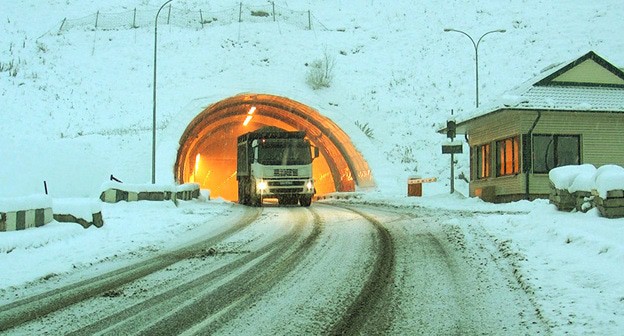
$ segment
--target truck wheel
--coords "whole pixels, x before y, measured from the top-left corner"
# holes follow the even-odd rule
[[[299,201],[301,205],[301,206],[308,207],[310,206],[312,201],[312,197],[310,196],[304,196],[300,197]]]
[[[248,194],[249,202],[251,206],[258,207],[262,206],[262,200],[261,196],[257,195],[256,192],[255,187],[250,187],[250,193]]]
[[[245,189],[245,185],[242,182],[242,180],[239,180],[238,187],[238,203],[240,204],[247,205],[248,203],[248,198],[246,195]]]

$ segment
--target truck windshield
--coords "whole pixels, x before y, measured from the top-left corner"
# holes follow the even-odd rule
[[[312,162],[310,147],[309,143],[305,142],[300,139],[282,139],[278,140],[274,139],[267,139],[260,143],[258,150],[258,163],[266,165],[306,165]]]

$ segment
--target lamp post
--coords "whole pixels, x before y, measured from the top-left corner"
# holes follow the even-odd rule
[[[463,31],[458,30],[449,28],[445,28],[443,32],[455,32],[460,33],[468,37],[472,43],[475,51],[475,67],[476,99],[476,107],[479,108],[479,79],[478,72],[479,74],[478,59],[478,48],[481,41],[486,35],[493,33],[503,33],[507,31],[504,29],[499,29],[490,31],[485,33],[478,39],[476,44],[474,39],[470,35]]]
[[[169,3],[174,0],[167,0],[159,9],[155,17],[154,32],[154,44],[153,67],[153,114],[152,137],[152,172],[151,180],[152,184],[155,184],[155,175],[156,149],[156,91],[157,69],[157,39],[158,17],[162,9]]]

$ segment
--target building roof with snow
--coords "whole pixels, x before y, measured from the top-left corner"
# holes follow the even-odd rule
[[[492,104],[483,106],[464,118],[460,122],[477,118],[487,114],[506,109],[523,110],[578,111],[595,112],[615,112],[624,113],[624,72],[592,51],[590,51],[584,55],[572,61],[550,66],[543,70],[539,75],[509,91]]]
[[[551,182],[547,173],[552,169],[560,166],[590,164],[598,167],[611,164],[624,166],[624,138],[620,135],[624,124],[624,72],[591,51],[576,59],[548,67],[537,76],[504,94],[500,99],[489,106],[483,106],[457,122],[456,132],[463,135],[470,147],[470,179],[469,188],[470,196],[478,196],[485,200],[496,202],[503,202],[521,199],[549,198]]]

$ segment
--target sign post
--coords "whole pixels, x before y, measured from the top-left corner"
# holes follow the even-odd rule
[[[456,134],[456,122],[453,120],[447,120],[447,137],[451,140],[442,146],[442,154],[450,154],[451,156],[450,189],[450,193],[453,194],[455,190],[454,185],[454,166],[455,162],[454,158],[454,154],[461,154],[463,151],[463,146],[461,141],[454,141]]]

